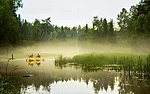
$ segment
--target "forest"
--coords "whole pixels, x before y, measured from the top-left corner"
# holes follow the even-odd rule
[[[148,46],[150,38],[150,0],[146,0],[139,2],[139,4],[134,5],[130,7],[130,10],[123,8],[119,14],[118,12],[118,18],[117,16],[118,23],[117,23],[119,27],[115,28],[113,19],[109,21],[108,22],[107,18],[102,18],[97,16],[93,16],[92,27],[87,24],[84,25],[86,26],[80,26],[82,25],[71,27],[63,26],[59,26],[51,24],[51,17],[46,18],[41,21],[37,19],[36,19],[31,23],[29,22],[25,19],[21,18],[21,15],[16,13],[18,9],[18,8],[22,8],[23,6],[22,0],[0,0],[0,46],[17,45],[28,44],[38,42],[50,42],[59,40],[60,41],[65,41],[69,39],[76,39],[80,41],[81,42],[102,43],[112,43],[123,45],[131,45],[138,46],[136,45],[144,46]]]

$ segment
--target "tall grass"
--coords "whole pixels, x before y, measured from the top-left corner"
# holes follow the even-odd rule
[[[114,69],[118,71],[124,70],[122,71],[130,73],[132,72],[133,73],[137,73],[141,74],[143,73],[150,74],[150,54],[147,55],[143,54],[129,54],[113,53],[108,54],[104,53],[106,54],[92,53],[87,54],[77,55],[71,58],[63,57],[62,56],[58,58],[56,58],[55,63],[55,65],[61,65],[69,63],[73,63],[71,62],[78,64],[82,64],[82,66],[90,67],[88,66],[95,67],[103,67],[111,69]]]
[[[57,66],[61,68],[62,68],[63,65],[63,68],[65,64],[73,62],[72,61],[72,59],[68,57],[64,57],[61,55],[59,55],[55,60],[55,66]]]
[[[7,70],[9,65],[8,64],[7,62],[6,67],[3,66],[2,68],[1,66],[1,69],[4,68],[6,69],[6,73],[5,71],[1,71],[0,78],[0,94],[20,94],[20,79],[21,81],[20,77],[17,77],[13,75],[16,70],[18,69],[18,65],[13,67],[11,70],[12,71],[9,71]],[[2,62],[0,62],[1,64],[2,65]]]
[[[4,77],[0,78],[0,94],[20,94],[20,82],[19,84],[20,80],[18,77],[13,77],[15,76],[11,77],[13,76],[9,77]]]

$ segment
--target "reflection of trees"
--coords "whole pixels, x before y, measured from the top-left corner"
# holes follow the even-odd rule
[[[83,77],[82,75],[82,78],[87,85],[88,85],[89,79],[92,83],[93,81],[93,85],[95,92],[95,93],[99,93],[97,92],[104,89],[107,92],[109,85],[112,91],[114,89],[114,85],[115,81],[114,79],[116,75],[112,74],[113,73],[99,71],[99,69],[100,71],[101,67],[97,67],[85,65],[73,64],[73,63],[71,64],[66,65],[68,64],[63,64],[60,66],[56,66],[59,67],[62,69],[68,66],[69,67],[75,67],[75,69],[80,69],[85,73]],[[99,76],[98,74],[100,72]]]
[[[33,83],[33,85],[36,89],[37,90],[39,89],[41,85],[46,88],[44,89],[48,91],[50,91],[49,88],[50,85],[55,82],[57,83],[58,81],[62,81],[62,82],[66,81],[66,82],[70,80],[79,81],[80,83],[81,79],[88,85],[88,84],[90,80],[93,84],[93,87],[95,91],[96,92],[97,92],[104,89],[107,91],[108,87],[110,86],[113,91],[114,85],[114,79],[116,75],[117,74],[113,74],[108,72],[97,71],[99,72],[90,72],[86,73],[84,72],[80,74],[65,74],[61,73],[64,75],[59,74],[57,75],[52,75],[54,76],[44,73],[36,73],[38,74],[34,73],[33,75],[35,76],[32,77],[24,78],[22,82],[23,86],[27,88],[28,85],[32,85]],[[61,70],[59,71],[61,72]]]
[[[98,67],[96,67],[88,66],[88,67],[80,65],[73,65],[74,64],[70,65],[61,67],[61,69],[55,69],[55,68],[50,71],[46,71],[47,69],[45,71],[41,71],[35,70],[36,71],[31,70],[27,70],[34,76],[30,77],[23,78],[23,80],[21,80],[21,84],[24,86],[21,88],[27,89],[29,85],[31,85],[35,88],[36,92],[41,86],[42,85],[44,90],[46,91],[50,91],[50,85],[54,83],[56,83],[60,81],[62,82],[66,82],[70,80],[78,81],[81,82],[81,80],[85,82],[88,86],[89,82],[92,82],[93,84],[93,88],[95,92],[95,94],[99,93],[99,91],[103,91],[103,90],[107,91],[109,87],[110,88],[112,89],[110,90],[114,90],[115,77],[118,75],[115,73],[111,73],[106,71],[102,71],[98,70]],[[119,93],[122,94],[130,93],[132,92],[136,94],[142,94],[140,93],[148,94],[148,89],[149,91],[150,87],[146,86],[148,82],[150,85],[150,82],[148,81],[140,80],[133,78],[135,79],[129,79],[127,76],[121,75],[121,79],[119,85]],[[21,76],[25,74],[24,72],[16,71],[14,75]],[[67,67],[69,66],[69,68]],[[39,66],[38,68],[40,68]],[[35,69],[37,69],[36,67]]]
[[[103,90],[107,91],[109,86],[110,86],[111,90],[115,89],[114,88],[115,78],[114,80],[115,76],[118,76],[114,73],[115,74],[103,71],[97,71],[99,72],[94,72],[86,73],[83,78],[84,81],[86,82],[90,80],[93,84],[93,87],[95,91],[95,93],[98,93],[98,91]]]
[[[45,90],[50,91],[49,89],[49,85],[53,83],[54,83],[55,79],[51,77],[49,77],[45,74],[40,73],[40,74],[33,73],[35,74],[33,74],[34,76],[33,77],[29,77],[23,78],[22,82],[21,82],[26,89],[28,86],[29,85],[33,85],[33,88],[34,86],[36,90],[38,90],[42,84],[42,86],[43,86]]]
[[[119,94],[127,94],[131,93],[136,94],[149,94],[149,91],[150,87],[148,83],[150,82],[148,79],[139,79],[136,77],[129,78],[128,76],[124,75],[122,75],[119,85],[120,89],[119,90]]]
[[[104,72],[104,71],[100,73],[99,69],[101,68],[97,67],[89,66],[72,64],[70,65],[66,65],[70,67],[74,66],[76,70],[77,69],[81,69],[83,71],[84,75],[81,76],[85,83],[88,85],[90,79],[91,82],[93,82],[93,87],[95,91],[95,93],[99,93],[100,90],[104,90],[107,91],[108,89],[108,87],[110,87],[112,91],[114,89],[114,85],[115,81],[114,79],[116,75],[112,74],[113,73]],[[120,82],[119,85],[120,88],[119,91],[120,94],[129,93],[142,94],[140,93],[148,94],[148,90],[150,89],[150,86],[147,86],[150,84],[150,80],[144,81],[143,77],[141,81],[139,78],[130,79],[133,77],[128,77],[129,75],[122,74],[125,75],[120,77],[122,77]],[[63,66],[60,68],[64,68]]]
[[[56,82],[62,81],[62,82],[70,80],[71,76],[74,80],[76,80],[79,78],[77,76],[73,74],[69,75],[70,74],[61,73],[61,69],[59,74],[55,73],[57,74],[42,73],[44,72],[38,73],[40,72],[36,73],[37,72],[32,73],[33,77],[29,77],[23,78],[22,82],[21,82],[26,89],[28,85],[33,85],[36,89],[37,91],[39,89],[42,84],[43,88],[44,86],[46,90],[48,90],[50,85],[55,82],[58,83]],[[20,74],[15,74],[18,75],[22,75]]]

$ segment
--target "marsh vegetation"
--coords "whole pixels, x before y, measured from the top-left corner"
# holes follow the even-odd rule
[[[91,68],[95,69],[99,69],[103,70],[104,69],[120,71],[128,72],[129,74],[133,73],[137,73],[141,75],[144,73],[146,75],[150,75],[150,55],[142,54],[132,54],[110,53],[105,53],[101,54],[97,53],[89,53],[87,54],[77,55],[71,58],[69,57],[63,57],[62,55],[58,56],[55,60],[55,65],[58,66],[64,66],[68,64],[71,65],[75,65],[82,66],[83,69],[88,69],[90,70]]]

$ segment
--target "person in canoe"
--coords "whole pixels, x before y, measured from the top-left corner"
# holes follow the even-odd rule
[[[10,60],[14,60],[15,59],[12,53],[12,57],[8,59],[8,63]]]
[[[35,57],[40,58],[41,58],[41,56],[39,54]]]
[[[28,56],[30,57],[28,58],[33,58],[33,54]]]
[[[33,54],[32,54],[28,56],[28,59],[26,59],[26,62],[34,61]]]
[[[39,66],[41,63],[41,57],[39,53],[36,57],[36,64]]]

